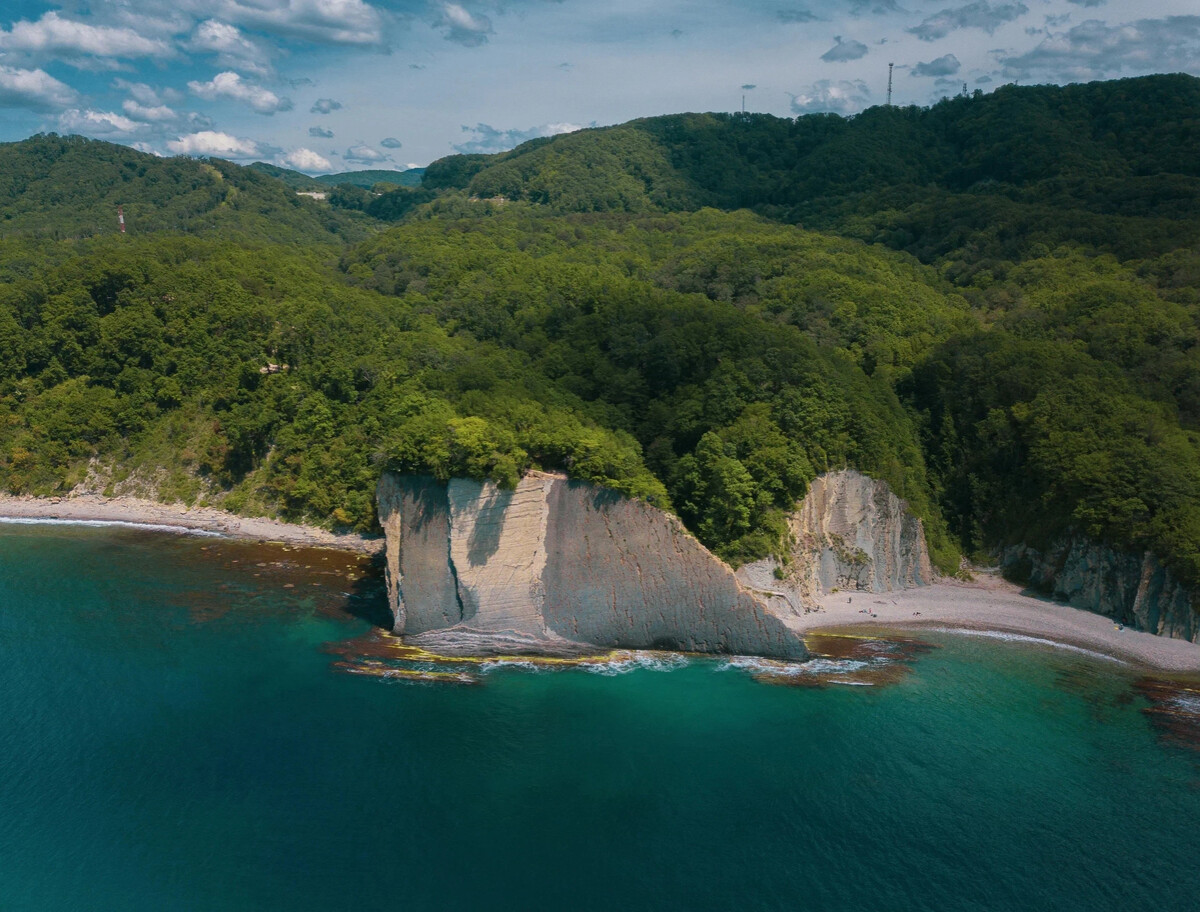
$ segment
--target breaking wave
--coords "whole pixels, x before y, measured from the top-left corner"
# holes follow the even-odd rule
[[[23,525],[51,525],[97,527],[114,527],[177,534],[183,534],[207,537],[225,537],[224,533],[178,525],[146,523],[118,520],[102,520],[29,517],[0,517],[0,524]]]
[[[981,630],[970,628],[940,627],[927,627],[926,631],[998,640],[1009,642],[1050,647],[1060,650],[1081,654],[1119,664],[1129,664],[1124,660],[1108,654],[1069,643],[1036,636],[1001,631]]]

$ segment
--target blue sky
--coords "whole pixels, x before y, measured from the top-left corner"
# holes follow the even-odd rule
[[[747,109],[787,116],[819,110],[849,114],[885,101],[888,63],[895,63],[893,102],[925,104],[963,89],[988,91],[1003,83],[1062,83],[1161,72],[1200,73],[1200,6],[1192,0],[623,0],[107,0],[5,0],[0,7],[0,142],[44,131],[86,134],[161,154],[213,155],[242,162],[265,160],[312,173],[419,165],[456,151],[498,151],[530,138],[661,113],[739,109],[744,95]]]

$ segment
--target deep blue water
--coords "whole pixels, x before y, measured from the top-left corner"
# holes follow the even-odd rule
[[[1200,907],[1200,755],[1163,741],[1147,717],[1130,670],[1087,656],[943,634],[894,686],[805,688],[767,685],[717,659],[619,674],[501,668],[484,673],[482,686],[398,682],[337,672],[324,646],[368,631],[364,596],[347,613],[348,559],[192,537],[63,527],[0,526],[0,910],[541,910],[1194,910]]]

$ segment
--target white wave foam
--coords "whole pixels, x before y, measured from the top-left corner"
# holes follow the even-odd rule
[[[1190,714],[1194,714],[1200,716],[1200,696],[1195,696],[1179,694],[1172,697],[1170,701],[1173,706],[1179,710]]]
[[[21,525],[51,525],[97,527],[115,527],[178,534],[184,534],[208,537],[224,537],[223,533],[215,531],[195,528],[180,525],[145,523],[117,520],[103,520],[19,517],[0,517],[0,524]]]
[[[998,640],[1009,642],[1051,647],[1055,649],[1081,654],[1119,664],[1129,664],[1124,660],[1105,653],[1068,643],[1035,636],[1001,631],[981,630],[970,628],[938,627],[928,627],[927,631]]]
[[[544,666],[540,666],[536,663],[527,659],[506,658],[483,661],[479,666],[480,673],[488,673],[495,670],[505,668],[516,668],[532,672],[538,672],[544,670]]]
[[[830,675],[849,674],[867,667],[872,663],[866,661],[846,659],[814,658],[804,662],[786,662],[747,656],[738,656],[725,661],[717,670],[733,669],[749,671],[751,673],[790,677],[809,675]]]
[[[638,670],[660,671],[661,672],[672,671],[686,666],[688,661],[686,656],[668,653],[650,653],[632,652],[601,662],[586,662],[582,667],[589,672],[606,676],[614,676]]]

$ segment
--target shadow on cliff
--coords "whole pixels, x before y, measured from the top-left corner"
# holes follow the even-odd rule
[[[384,554],[381,552],[365,559],[361,562],[362,574],[352,583],[342,609],[346,614],[367,622],[376,627],[390,631],[393,625],[393,619],[387,603],[387,595]]]

